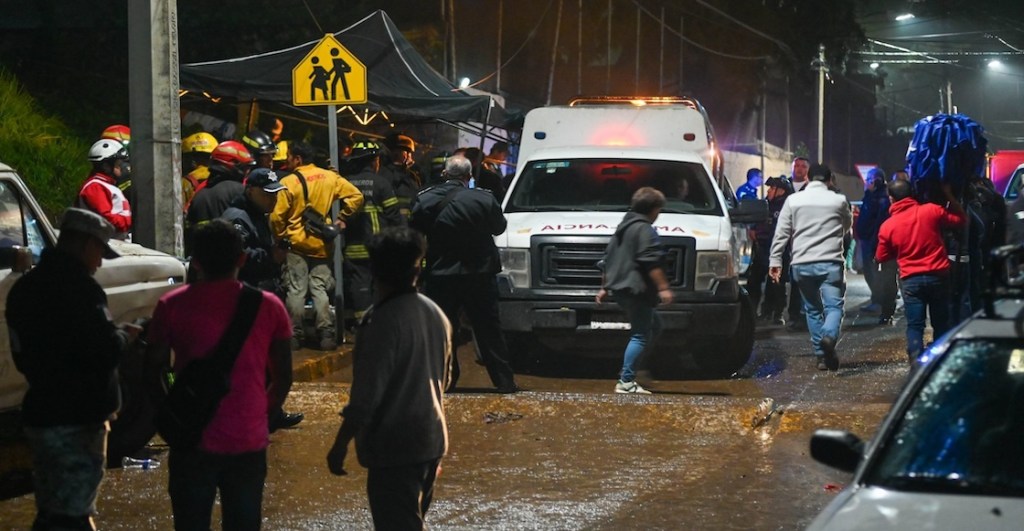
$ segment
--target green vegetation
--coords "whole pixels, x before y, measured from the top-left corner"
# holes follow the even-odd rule
[[[27,93],[14,76],[0,67],[0,161],[16,169],[26,182],[51,220],[73,202],[79,186],[88,173],[90,166],[85,156],[89,147],[82,139],[77,137],[61,120],[43,113],[31,95]]]

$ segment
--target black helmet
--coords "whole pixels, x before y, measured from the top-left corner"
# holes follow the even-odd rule
[[[350,154],[346,159],[346,161],[351,162],[359,161],[365,159],[370,159],[381,154],[381,146],[375,142],[367,140],[356,142],[352,147]]]
[[[255,159],[261,155],[276,154],[277,148],[270,136],[257,129],[253,129],[242,138],[242,142],[247,148]]]

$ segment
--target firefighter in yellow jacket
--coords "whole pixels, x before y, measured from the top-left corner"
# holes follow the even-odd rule
[[[313,162],[313,148],[305,142],[294,141],[289,145],[288,172],[280,182],[287,188],[279,193],[276,206],[270,215],[271,227],[279,244],[289,248],[284,268],[283,281],[286,294],[286,305],[292,320],[293,332],[292,345],[295,350],[303,345],[305,337],[302,321],[307,296],[312,298],[320,348],[327,351],[337,348],[335,324],[330,314],[330,294],[334,287],[329,248],[330,241],[345,225],[345,221],[361,207],[364,198],[357,188],[335,172],[317,167]],[[330,210],[334,201],[341,201],[338,220],[330,220]],[[318,230],[317,225],[326,226],[326,230]],[[322,225],[316,218],[318,214],[323,221]]]

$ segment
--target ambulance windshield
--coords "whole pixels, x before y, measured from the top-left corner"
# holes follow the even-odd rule
[[[697,163],[673,161],[622,159],[568,159],[532,161],[522,173],[506,206],[506,212],[569,211],[627,211],[633,194],[639,188],[649,186],[662,191],[666,197],[666,205],[662,212],[713,215],[723,216],[723,211],[704,167]]]

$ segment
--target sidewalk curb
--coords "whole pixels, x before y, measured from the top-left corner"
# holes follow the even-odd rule
[[[335,351],[319,353],[301,360],[293,363],[293,382],[310,382],[324,377],[343,368],[346,364],[345,359],[351,354],[352,348],[352,344],[346,344],[341,346]]]

